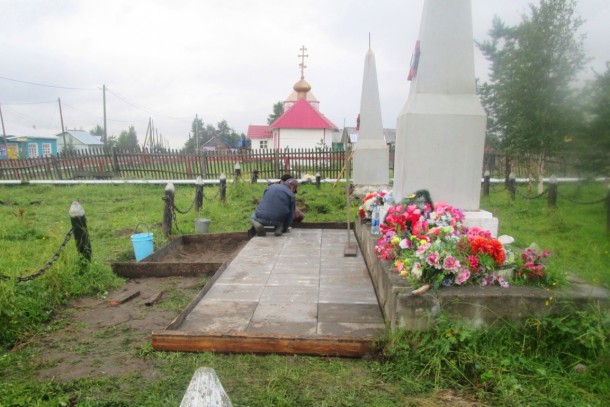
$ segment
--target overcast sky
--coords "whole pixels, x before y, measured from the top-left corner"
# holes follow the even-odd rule
[[[181,148],[187,139],[195,114],[214,127],[223,119],[239,133],[246,133],[249,124],[265,124],[275,102],[285,100],[300,77],[298,53],[302,44],[307,47],[305,78],[319,101],[321,112],[339,127],[354,126],[359,109],[365,56],[370,32],[372,49],[375,54],[384,127],[394,128],[397,116],[406,101],[409,85],[406,79],[413,48],[419,32],[423,0],[96,0],[0,0],[0,99],[7,135],[54,135],[61,131],[57,98],[61,98],[65,128],[89,130],[103,123],[102,84],[108,88],[106,96],[108,135],[116,135],[133,124],[142,143],[150,117],[171,148]],[[581,33],[586,34],[585,47],[593,69],[602,73],[610,56],[610,5],[609,0],[581,0],[576,12],[585,20]],[[472,0],[474,39],[484,41],[495,14],[510,25],[518,23],[531,0]],[[487,78],[487,66],[481,55],[476,51],[476,77]],[[584,75],[592,77],[590,67]]]

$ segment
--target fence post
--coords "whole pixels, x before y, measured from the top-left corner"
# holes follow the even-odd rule
[[[62,177],[60,168],[57,161],[57,157],[56,157],[52,155],[50,157],[52,166],[57,180],[62,180]]]
[[[204,151],[201,151],[200,161],[201,169],[201,175],[203,179],[206,179],[207,177],[207,157],[206,150],[202,150]]]
[[[489,196],[490,190],[490,174],[489,170],[485,170],[484,174],[483,191],[483,195],[485,196]]]
[[[257,183],[259,174],[259,170],[258,169],[254,169],[252,174],[252,178],[251,182],[253,183]]]
[[[319,189],[320,189],[321,177],[320,173],[318,171],[316,174],[316,188]]]
[[[279,160],[280,162],[279,153],[279,149],[274,149],[274,166],[275,178],[278,179],[280,178],[280,167]]]
[[[163,216],[162,227],[163,233],[167,236],[171,235],[172,226],[174,202],[175,190],[173,183],[169,182],[165,188],[165,194],[163,198],[162,198],[165,202]]]
[[[196,188],[195,205],[195,209],[197,213],[199,213],[202,207],[203,203],[203,191],[204,185],[203,180],[201,176],[198,176],[196,180]]]
[[[220,178],[220,185],[219,183],[220,189],[220,199],[223,204],[226,203],[226,177],[224,173],[221,173]]]
[[[71,218],[72,227],[77,249],[80,255],[88,261],[91,260],[92,251],[87,226],[86,218],[84,209],[77,200],[73,202],[69,210],[69,214]]]
[[[608,186],[608,194],[606,200],[607,220],[607,234],[610,235],[610,183]]]
[[[556,207],[557,199],[557,195],[558,191],[557,190],[558,186],[557,183],[557,179],[555,175],[550,176],[550,183],[548,193],[548,206],[551,207]]]
[[[116,147],[112,147],[112,161],[113,171],[115,175],[116,176],[120,176],[120,171],[119,162],[117,154]]]
[[[239,162],[236,162],[235,167],[234,165],[234,169],[235,177],[236,179],[241,177],[241,167]]]
[[[509,190],[511,198],[511,200],[515,200],[516,190],[516,180],[515,175],[511,172],[509,176]]]

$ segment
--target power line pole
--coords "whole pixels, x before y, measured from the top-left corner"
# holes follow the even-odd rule
[[[195,128],[195,135],[196,149],[197,155],[199,152],[199,132],[198,119],[198,115],[196,115]]]
[[[8,151],[7,136],[4,123],[1,107],[1,103],[0,106],[0,121],[2,126],[3,136],[3,140],[6,151],[7,159],[8,157]]]
[[[61,127],[62,131],[63,145],[63,152],[66,152],[67,150],[67,146],[66,141],[64,124],[62,110],[60,98],[58,98],[59,111],[60,115]]]
[[[104,124],[103,143],[105,147],[107,143],[107,127],[106,108],[106,87],[104,83],[103,88],[103,116]]]

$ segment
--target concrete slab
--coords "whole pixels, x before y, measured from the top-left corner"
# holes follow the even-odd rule
[[[183,348],[217,351],[230,350],[264,353],[273,348],[274,352],[356,356],[371,348],[375,336],[384,335],[386,325],[366,265],[358,248],[357,257],[345,257],[344,253],[347,231],[323,229],[293,229],[291,233],[278,237],[271,235],[252,238],[235,258],[215,279],[213,285],[204,289],[201,296],[178,330],[184,332],[186,344]],[[178,342],[176,334],[166,330],[163,337],[169,344]],[[354,234],[350,240],[356,242]]]

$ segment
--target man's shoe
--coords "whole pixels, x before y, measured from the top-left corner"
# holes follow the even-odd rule
[[[256,232],[257,236],[266,236],[266,232],[263,225],[257,221],[252,219],[250,219],[250,221]]]
[[[277,236],[281,236],[282,234],[283,225],[279,224],[281,225],[276,225],[274,231],[274,235]]]
[[[251,238],[255,236],[256,236],[257,233],[255,228],[252,226],[247,232],[249,238]]]

